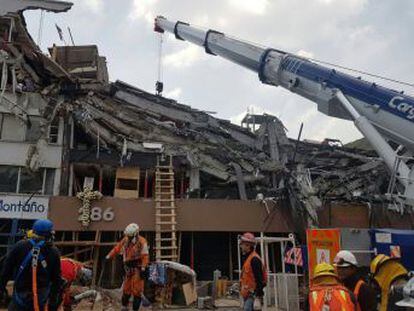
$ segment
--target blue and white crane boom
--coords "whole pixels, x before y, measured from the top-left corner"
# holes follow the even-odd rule
[[[404,147],[410,154],[414,154],[414,98],[396,91],[326,67],[305,58],[279,50],[270,48],[266,49],[228,36],[215,30],[201,30],[181,21],[173,22],[159,15],[155,20],[155,31],[160,32],[166,31],[174,34],[177,39],[188,41],[203,47],[208,54],[220,56],[257,73],[260,81],[266,84],[283,87],[316,103],[319,111],[330,116],[353,121],[355,125],[370,143],[393,173],[395,177],[404,188],[404,193],[400,193],[399,198],[403,203],[414,206],[414,172],[389,144],[390,140]]]

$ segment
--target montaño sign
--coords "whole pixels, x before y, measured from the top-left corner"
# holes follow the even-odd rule
[[[0,218],[25,219],[46,219],[48,215],[49,203],[49,197],[39,197],[33,196],[31,199],[30,196],[24,196],[2,195],[0,198]]]

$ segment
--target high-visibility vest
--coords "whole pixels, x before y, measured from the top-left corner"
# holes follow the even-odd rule
[[[241,296],[246,299],[247,298],[252,294],[255,292],[257,286],[253,271],[251,266],[251,262],[254,257],[258,258],[261,262],[261,260],[258,254],[254,251],[248,256],[248,257],[245,261],[242,268],[240,283],[241,289]],[[263,284],[266,284],[267,280],[267,272],[265,267],[262,262],[263,280]]]
[[[342,285],[319,285],[311,288],[309,296],[309,305],[311,311],[323,311],[327,310],[332,311],[356,311],[356,305],[351,297],[352,293]]]
[[[360,290],[362,286],[365,282],[363,280],[359,280],[356,285],[353,292],[355,297],[357,301],[357,311],[361,311],[361,308],[359,304],[359,298],[358,300]]]

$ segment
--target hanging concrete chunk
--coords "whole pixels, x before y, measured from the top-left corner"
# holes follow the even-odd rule
[[[72,7],[73,3],[67,2],[47,0],[0,0],[0,16],[6,15],[10,13],[17,13],[25,10],[32,9],[42,9],[44,10],[58,13],[59,12],[63,12],[67,11]]]

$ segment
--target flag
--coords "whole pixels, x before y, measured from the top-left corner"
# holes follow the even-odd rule
[[[63,32],[61,28],[56,24],[55,25],[55,26],[57,30],[59,37],[61,41],[64,41],[63,34]]]
[[[300,247],[293,247],[295,248],[290,248],[290,249],[286,251],[284,260],[286,264],[296,265],[302,267],[303,265],[302,251]]]

